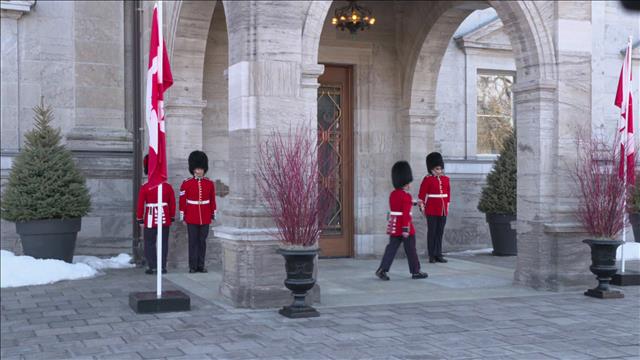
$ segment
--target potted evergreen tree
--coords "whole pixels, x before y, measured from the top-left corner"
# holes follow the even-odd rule
[[[636,183],[629,187],[628,210],[629,220],[632,226],[634,237],[635,242],[640,242],[640,173],[636,173]]]
[[[617,238],[624,227],[623,213],[624,205],[620,195],[624,193],[625,183],[618,175],[618,164],[619,154],[616,146],[608,146],[602,138],[587,138],[582,132],[579,136],[579,149],[577,162],[571,173],[573,180],[576,185],[578,204],[576,215],[578,220],[590,237],[582,241],[590,246],[592,264],[590,268],[591,272],[596,275],[598,282],[598,287],[586,291],[584,295],[600,298],[619,298],[624,297],[622,292],[610,289],[609,284],[613,275],[617,273],[616,260],[616,250],[623,242]]]
[[[37,258],[49,258],[72,262],[77,234],[81,227],[81,217],[87,214],[90,208],[90,196],[83,176],[77,169],[70,152],[61,143],[60,129],[52,129],[53,112],[50,106],[45,107],[42,100],[39,106],[34,107],[35,117],[34,129],[26,133],[24,148],[15,159],[3,195],[1,207],[1,215],[3,219],[15,222],[17,232],[20,236],[24,254]]]
[[[515,230],[511,228],[511,222],[516,220],[516,200],[517,170],[516,135],[515,131],[511,131],[503,140],[501,152],[495,161],[493,168],[487,177],[487,183],[482,192],[478,207],[480,211],[486,214],[486,220],[489,225],[494,255],[505,256],[517,255],[517,240]]]
[[[281,242],[278,251],[285,259],[286,278],[284,284],[292,292],[294,300],[290,306],[285,306],[278,312],[282,315],[291,318],[319,317],[317,310],[305,304],[306,293],[315,285],[314,270],[314,262],[318,253],[318,242],[321,230],[320,222],[328,202],[322,200],[319,188],[319,173],[314,132],[305,127],[299,127],[286,135],[273,131],[265,142],[261,143],[256,176],[257,184],[264,200],[267,211],[273,220],[277,229],[276,237]]]

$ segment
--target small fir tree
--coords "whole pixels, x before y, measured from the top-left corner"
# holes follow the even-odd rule
[[[504,139],[499,157],[495,160],[493,168],[487,177],[487,183],[483,190],[477,209],[484,213],[516,215],[516,200],[517,168],[516,135],[515,131],[511,131]]]
[[[50,106],[46,106],[42,103],[34,108],[35,116],[35,128],[25,134],[25,147],[14,160],[11,172],[3,195],[1,207],[1,215],[3,219],[14,222],[49,219],[65,219],[81,217],[87,214],[90,208],[90,196],[83,176],[76,167],[71,154],[61,143],[60,129],[53,129],[50,124],[53,119],[53,113]]]

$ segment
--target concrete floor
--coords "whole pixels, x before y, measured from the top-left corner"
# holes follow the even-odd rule
[[[322,308],[362,305],[379,305],[451,300],[468,300],[525,296],[548,295],[552,293],[513,285],[513,276],[516,257],[496,257],[486,254],[448,256],[449,262],[445,264],[429,264],[422,260],[422,270],[430,274],[428,279],[413,280],[409,273],[406,259],[396,259],[389,273],[392,281],[381,281],[374,276],[380,260],[342,259],[320,259],[318,265],[318,284],[321,290],[321,303],[313,305]],[[166,279],[191,292],[227,309],[233,308],[219,293],[218,289],[223,277],[219,271],[212,271],[206,274],[191,274],[184,272],[173,272],[166,275]]]

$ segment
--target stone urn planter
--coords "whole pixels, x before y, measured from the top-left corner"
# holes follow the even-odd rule
[[[291,305],[284,307],[278,311],[283,316],[291,318],[298,318],[319,317],[318,311],[314,308],[305,304],[305,299],[309,290],[311,290],[315,284],[316,280],[313,276],[314,268],[314,261],[318,253],[318,249],[298,250],[281,249],[277,252],[284,256],[285,262],[286,278],[284,282],[286,288],[291,291],[294,299]]]
[[[584,294],[590,296],[604,299],[615,298],[623,298],[625,294],[616,290],[611,290],[609,284],[613,275],[617,273],[616,260],[616,250],[623,242],[619,240],[597,239],[586,239],[582,241],[591,247],[591,254],[592,264],[590,267],[591,272],[596,275],[598,282],[598,286],[592,289],[588,289]]]
[[[24,254],[35,258],[44,259],[58,259],[70,263],[72,262],[75,249],[77,234],[81,228],[81,218],[76,218],[72,219],[55,219],[24,221],[16,222],[16,231],[20,236]]]
[[[629,213],[629,220],[632,226],[635,242],[640,242],[640,213]]]
[[[516,215],[500,214],[494,214],[486,213],[486,220],[489,225],[490,232],[493,249],[493,255],[500,256],[513,256],[517,255],[517,238],[515,230],[511,228],[511,222],[516,220]]]

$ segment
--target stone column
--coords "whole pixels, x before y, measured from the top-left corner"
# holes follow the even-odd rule
[[[436,151],[435,134],[435,127],[438,114],[438,111],[433,108],[417,109],[406,109],[400,112],[400,116],[405,127],[405,132],[404,136],[406,149],[405,148],[406,155],[414,172],[414,182],[419,181],[418,174],[422,173],[426,166],[425,157],[430,151]]]
[[[12,163],[13,157],[18,153],[20,146],[20,95],[19,80],[20,76],[19,53],[18,21],[25,13],[29,13],[35,1],[19,1],[7,2],[3,1],[0,5],[0,30],[2,35],[0,48],[1,52],[0,71],[2,100],[0,106],[0,179],[2,186],[6,183]],[[13,224],[1,219],[1,248],[17,252],[18,238]]]
[[[176,220],[178,216],[178,210],[179,189],[183,180],[191,175],[188,170],[188,155],[195,150],[202,150],[203,138],[202,130],[203,112],[207,101],[178,97],[168,99],[165,109],[165,113],[167,136],[167,143],[168,181],[174,188],[176,199]],[[171,227],[171,231],[168,258],[168,266],[172,268],[184,268],[188,261],[188,241],[186,227],[182,222],[176,221]],[[147,140],[147,135],[143,135],[143,139]]]

